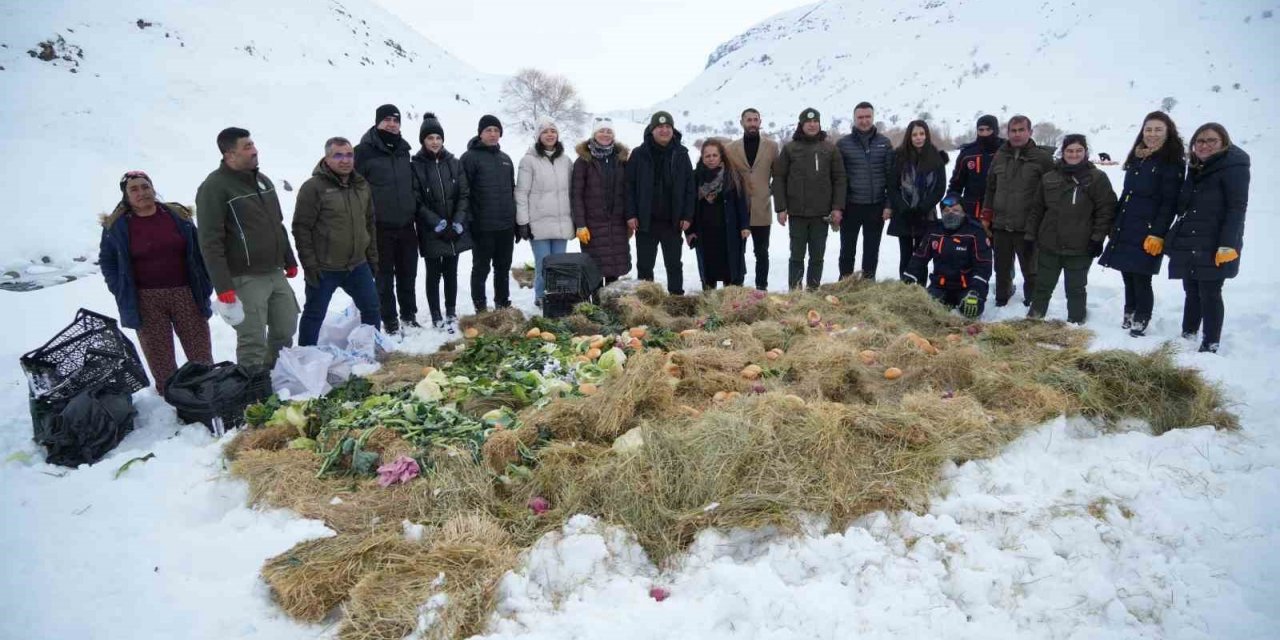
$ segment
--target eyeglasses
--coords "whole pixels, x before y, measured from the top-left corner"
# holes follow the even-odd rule
[[[350,160],[354,160],[354,153],[334,153],[331,157],[335,160],[339,161]]]
[[[1219,138],[1200,138],[1195,140],[1193,144],[1197,146],[1219,146],[1223,141]]]

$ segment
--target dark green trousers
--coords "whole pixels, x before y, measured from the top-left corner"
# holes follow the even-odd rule
[[[1086,316],[1088,272],[1094,259],[1088,255],[1065,255],[1039,248],[1037,252],[1037,266],[1035,286],[1031,307],[1031,315],[1038,317],[1043,317],[1061,275],[1065,272],[1065,286],[1068,310],[1068,322],[1083,323]]]
[[[828,223],[821,218],[811,217],[793,217],[788,220],[790,231],[790,252],[788,285],[791,290],[799,289],[803,278],[809,290],[820,286],[828,233]],[[808,254],[808,267],[807,278],[805,278],[805,262],[806,250]]]

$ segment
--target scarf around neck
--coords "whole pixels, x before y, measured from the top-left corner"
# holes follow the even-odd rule
[[[592,156],[599,160],[603,160],[614,154],[615,150],[615,142],[608,145],[601,145],[593,138],[588,140],[588,147]]]
[[[704,169],[703,180],[698,188],[698,197],[705,200],[709,196],[719,196],[723,189],[724,184],[725,170],[721,167],[716,169]]]

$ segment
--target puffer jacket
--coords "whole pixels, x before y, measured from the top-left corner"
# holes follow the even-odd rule
[[[570,239],[575,236],[571,208],[572,160],[566,155],[562,144],[557,142],[553,154],[549,156],[541,152],[536,145],[530,148],[519,164],[515,193],[517,211],[516,220],[519,225],[529,225],[533,238],[541,240]]]
[[[591,235],[590,241],[583,249],[594,261],[604,277],[620,277],[630,272],[632,266],[626,212],[626,185],[625,166],[631,153],[625,145],[615,142],[613,155],[602,160],[592,156],[588,143],[584,141],[575,147],[578,158],[574,161],[571,194],[572,212],[575,228],[587,227]]]
[[[1193,163],[1183,184],[1178,207],[1180,216],[1166,236],[1165,249],[1170,258],[1169,276],[1174,279],[1213,280],[1232,278],[1238,274],[1241,258],[1216,266],[1213,259],[1219,247],[1229,247],[1243,254],[1243,236],[1250,178],[1250,157],[1241,147],[1232,146],[1201,163]]]
[[[110,215],[102,216],[100,220],[103,230],[100,243],[99,264],[103,278],[117,302],[121,325],[127,328],[139,329],[142,323],[130,249],[128,222],[131,216],[123,206],[118,206]],[[204,318],[212,316],[211,298],[213,287],[202,256],[197,228],[192,222],[192,213],[184,205],[172,203],[157,203],[157,215],[171,215],[186,244],[185,264],[188,283],[195,303]]]
[[[469,189],[469,213],[473,222],[473,231],[509,231],[514,229],[516,223],[515,182],[515,167],[510,157],[500,149],[500,145],[489,146],[484,144],[478,135],[470,140],[461,158],[461,164]]]
[[[988,172],[991,166],[995,154],[1005,141],[994,133],[985,138],[979,138],[965,145],[959,150],[956,164],[949,183],[948,191],[960,199],[964,208],[969,215],[975,216],[985,196]]]
[[[888,198],[888,186],[892,176],[895,154],[889,139],[874,128],[865,133],[855,131],[841,138],[837,143],[847,176],[847,202],[863,205],[885,203]]]
[[[1124,184],[1111,234],[1110,241],[1099,261],[1100,265],[1116,269],[1123,272],[1153,275],[1159,272],[1164,255],[1151,256],[1144,250],[1143,243],[1148,236],[1165,237],[1175,216],[1177,202],[1185,174],[1185,163],[1166,162],[1150,156],[1144,159],[1135,159],[1125,173]]]
[[[777,212],[787,212],[791,217],[820,218],[828,216],[833,210],[843,210],[846,202],[847,177],[842,156],[836,145],[828,141],[825,131],[811,137],[805,136],[798,127],[792,140],[784,146],[774,167],[774,205]]]
[[[932,261],[933,271],[928,275],[929,287],[944,290],[973,291],[984,301],[989,291],[989,282],[992,272],[992,249],[990,239],[981,224],[975,219],[967,217],[963,225],[954,230],[947,230],[941,221],[930,222],[926,229],[924,241],[920,242],[913,253],[905,277],[923,283],[928,266]]]
[[[919,237],[924,234],[928,223],[938,218],[937,207],[946,189],[946,164],[950,161],[947,152],[939,151],[942,161],[940,165],[919,180],[916,186],[918,190],[914,206],[907,201],[908,195],[902,183],[902,171],[901,162],[894,153],[895,161],[889,184],[889,196],[888,203],[893,211],[888,227],[888,234],[897,237]]]
[[[418,202],[417,215],[417,226],[420,254],[427,258],[454,256],[474,248],[469,211],[469,186],[460,161],[445,148],[438,154],[434,154],[424,147],[413,156],[411,165]],[[443,219],[448,226],[459,222],[464,229],[455,239],[448,231],[436,234],[435,229]]]
[[[1014,148],[1006,141],[996,153],[988,176],[983,208],[992,210],[991,228],[1020,232],[1027,231],[1027,214],[1044,174],[1052,170],[1054,165],[1052,152],[1038,146],[1031,140],[1022,148]]]
[[[1059,162],[1053,170],[1044,175],[1028,210],[1025,235],[1026,239],[1035,241],[1037,249],[1064,255],[1089,255],[1091,242],[1101,242],[1105,239],[1113,221],[1117,198],[1107,175],[1090,162],[1086,161],[1077,170]]]
[[[416,203],[410,177],[410,145],[401,137],[390,147],[382,142],[375,127],[369,128],[355,148],[355,168],[368,182],[371,191],[377,225],[392,228],[401,228],[414,222]]]
[[[321,159],[313,170],[312,177],[299,187],[292,226],[298,257],[304,269],[311,271],[349,271],[366,262],[376,269],[378,263],[371,197],[368,182],[358,173],[352,172],[345,185]]]

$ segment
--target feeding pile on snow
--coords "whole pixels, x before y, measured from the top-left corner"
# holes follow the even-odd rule
[[[769,294],[733,288],[693,297],[670,297],[652,284],[609,292],[601,306],[583,305],[568,319],[525,319],[509,309],[466,319],[466,338],[447,345],[429,360],[405,359],[385,369],[376,385],[354,381],[321,399],[298,405],[251,407],[250,425],[228,448],[233,472],[249,480],[252,501],[324,520],[338,535],[300,545],[268,562],[263,573],[284,610],[303,620],[317,620],[347,601],[341,638],[399,638],[417,630],[431,637],[455,637],[482,631],[499,577],[516,563],[517,554],[579,513],[627,528],[654,561],[663,562],[688,546],[702,529],[765,526],[796,530],[799,514],[821,514],[837,527],[871,511],[924,508],[944,462],[989,457],[1029,427],[1061,414],[1081,414],[1111,426],[1136,418],[1158,431],[1204,425],[1237,426],[1217,389],[1173,363],[1170,352],[1085,351],[1089,333],[1057,323],[974,324],[944,310],[916,286],[846,281],[809,293]]]

